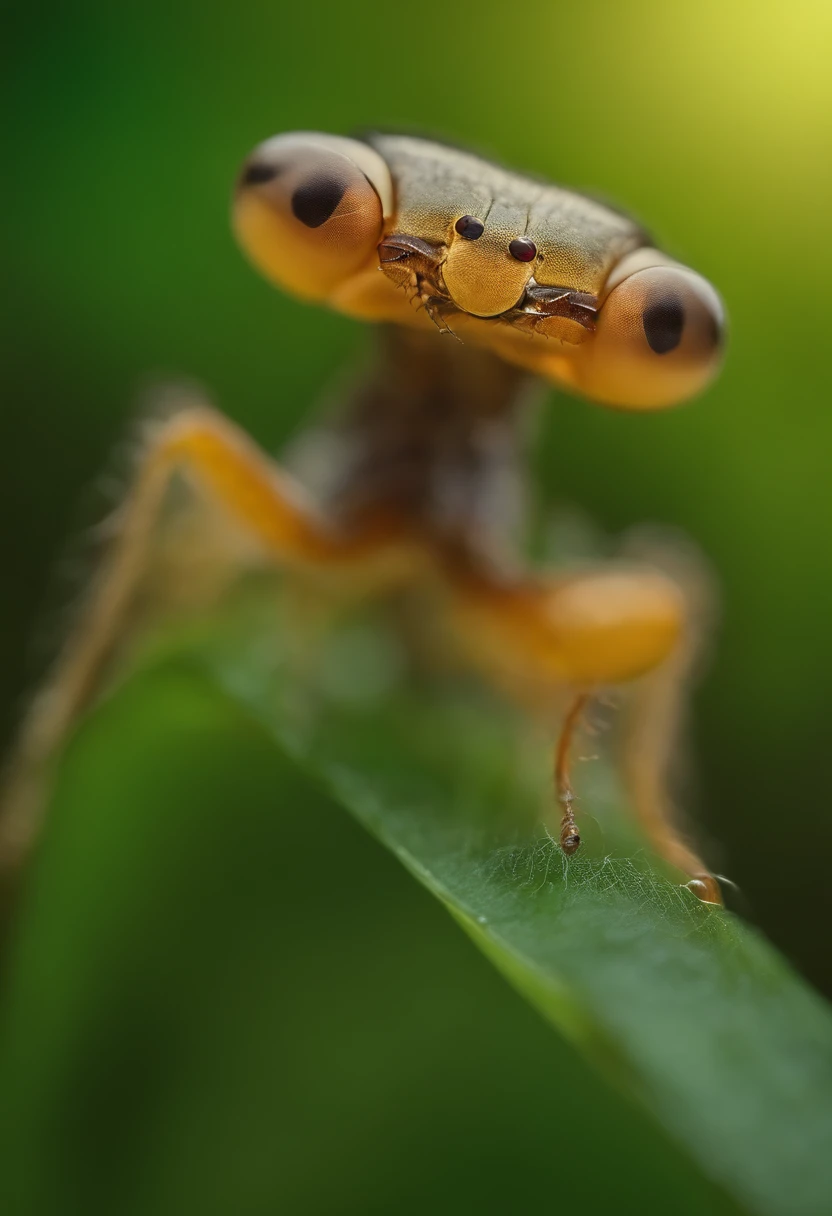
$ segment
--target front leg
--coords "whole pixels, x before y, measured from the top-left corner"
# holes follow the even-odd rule
[[[276,564],[362,572],[369,582],[406,579],[421,559],[419,551],[402,536],[401,526],[392,517],[370,516],[360,529],[344,532],[317,512],[291,477],[272,462],[245,434],[219,413],[201,403],[190,403],[150,433],[139,459],[133,484],[119,510],[117,534],[93,584],[78,621],[64,645],[45,687],[38,695],[25,719],[0,806],[0,869],[14,866],[25,853],[37,829],[41,771],[78,717],[94,698],[134,603],[150,559],[155,528],[173,477],[180,474],[196,483],[250,534]]]
[[[449,567],[452,620],[459,645],[466,648],[471,660],[504,687],[535,690],[545,702],[553,691],[566,689],[570,699],[553,761],[556,792],[561,809],[560,844],[568,856],[581,846],[569,766],[571,748],[590,695],[596,690],[641,679],[634,713],[630,721],[623,767],[635,815],[657,853],[689,876],[691,889],[705,902],[722,904],[718,882],[674,825],[672,807],[666,791],[666,767],[675,739],[677,713],[692,650],[690,616],[680,587],[663,575],[647,569],[603,569],[550,580],[506,582],[469,568],[456,573]]]

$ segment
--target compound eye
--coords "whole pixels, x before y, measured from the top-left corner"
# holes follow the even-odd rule
[[[238,240],[253,263],[269,278],[298,296],[322,300],[371,260],[382,235],[384,215],[393,213],[393,193],[389,169],[377,152],[359,141],[313,133],[295,133],[272,138],[255,149],[241,171],[234,200],[233,221]]]
[[[635,409],[652,409],[675,404],[699,392],[715,374],[720,362],[724,314],[719,296],[706,280],[694,272],[673,263],[655,264],[663,256],[653,251],[642,251],[624,260],[611,276],[612,287],[601,307],[594,336],[581,347],[579,387],[590,396],[610,404]]]

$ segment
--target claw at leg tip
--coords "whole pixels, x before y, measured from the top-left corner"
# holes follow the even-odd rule
[[[716,880],[710,876],[698,878],[693,878],[683,885],[694,893],[701,902],[713,906],[720,907],[724,906],[719,886]]]
[[[560,844],[563,851],[567,856],[572,856],[577,852],[581,844],[581,836],[576,832],[573,831],[568,834],[561,836]]]

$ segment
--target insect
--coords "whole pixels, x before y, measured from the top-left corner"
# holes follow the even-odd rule
[[[508,670],[566,694],[567,707],[554,753],[554,777],[560,812],[559,845],[573,855],[581,843],[569,765],[573,739],[589,699],[599,690],[663,672],[686,641],[686,603],[680,587],[658,571],[615,566],[553,575],[528,571],[500,542],[500,482],[518,447],[525,388],[534,377],[620,410],[655,410],[691,397],[708,383],[720,365],[723,312],[718,294],[702,277],[656,250],[633,220],[576,193],[537,182],[448,146],[418,138],[375,134],[361,140],[306,132],[278,135],[256,147],[242,168],[234,194],[232,225],[253,264],[284,291],[382,326],[377,363],[346,402],[331,485],[324,502],[313,505],[295,481],[221,414],[202,404],[180,411],[154,434],[123,508],[121,536],[99,577],[82,623],[66,647],[48,694],[34,709],[26,735],[32,752],[60,734],[89,699],[140,577],[152,527],[170,478],[182,471],[214,495],[283,568],[316,568],[347,577],[365,574],[371,591],[430,582],[443,587],[445,610],[459,651],[496,680]],[[663,807],[651,755],[642,758],[634,809],[660,855],[689,876],[691,889],[704,901],[721,903],[719,884],[673,826]]]

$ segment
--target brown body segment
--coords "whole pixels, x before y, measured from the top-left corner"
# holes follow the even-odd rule
[[[266,275],[296,294],[386,325],[374,369],[355,389],[334,426],[337,453],[324,499],[313,508],[293,481],[216,411],[192,402],[152,437],[123,510],[121,537],[93,587],[87,613],[66,646],[50,685],[25,724],[15,780],[0,827],[0,854],[12,861],[24,852],[37,824],[30,805],[31,777],[97,690],[142,579],[156,517],[170,479],[179,472],[199,483],[257,538],[276,564],[321,568],[356,578],[367,592],[429,584],[436,588],[457,653],[504,687],[519,681],[571,704],[554,760],[563,847],[571,855],[581,843],[568,759],[587,699],[603,687],[640,680],[639,746],[628,757],[635,812],[660,855],[686,873],[701,898],[719,903],[719,886],[673,825],[662,782],[673,706],[690,651],[690,615],[683,590],[655,570],[620,566],[555,574],[526,571],[501,534],[513,483],[523,485],[521,434],[531,373],[620,408],[654,408],[680,400],[707,382],[719,362],[720,301],[706,281],[650,248],[637,224],[578,194],[540,183],[444,145],[404,136],[376,135],[363,142],[309,132],[275,137],[256,148],[241,172],[235,199],[235,227],[245,251]]]

